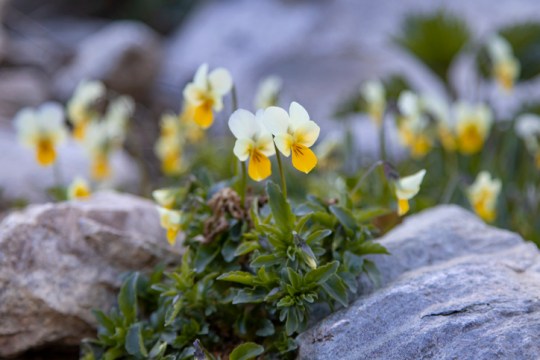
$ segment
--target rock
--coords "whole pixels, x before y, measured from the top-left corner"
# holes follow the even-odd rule
[[[517,235],[487,226],[471,214],[454,206],[442,206],[411,217],[403,224],[380,240],[391,252],[392,256],[375,258],[382,274],[384,287],[361,297],[348,307],[330,316],[299,336],[299,359],[463,359],[529,359],[540,358],[540,345],[537,340],[540,329],[540,253],[534,244],[525,242]]]
[[[45,202],[51,199],[47,195],[46,190],[56,185],[53,168],[40,166],[36,163],[33,150],[22,146],[18,141],[12,131],[0,131],[0,168],[2,172],[0,179],[0,190],[6,199],[15,200],[22,199],[34,203]],[[76,176],[82,176],[89,179],[90,161],[87,153],[81,144],[70,140],[59,146],[58,162],[62,184],[67,187]],[[134,160],[123,151],[117,151],[112,155],[111,160],[113,172],[112,177],[104,186],[134,192],[138,190],[140,181],[139,170]]]
[[[108,309],[115,301],[122,274],[131,270],[149,271],[155,264],[164,260],[178,259],[181,252],[178,247],[172,249],[164,239],[165,235],[160,227],[157,213],[152,202],[132,196],[108,192],[95,194],[86,201],[39,205],[32,206],[21,212],[11,214],[0,223],[0,320],[0,357],[15,355],[29,349],[56,344],[76,346],[83,337],[95,334],[96,323],[91,312],[95,308]]]
[[[108,87],[120,93],[128,94],[140,99],[145,97],[156,76],[161,60],[161,49],[160,38],[153,30],[141,23],[130,21],[118,21],[104,27],[80,42],[72,62],[58,72],[57,77],[53,86],[57,97],[64,99],[68,99],[79,82],[84,79],[99,79],[104,81]]]

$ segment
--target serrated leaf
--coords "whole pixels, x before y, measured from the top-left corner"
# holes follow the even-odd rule
[[[247,272],[241,271],[232,271],[224,274],[223,274],[216,279],[218,280],[225,281],[234,282],[246,285],[254,285],[256,280],[256,277],[252,274]]]
[[[337,205],[333,205],[329,207],[329,209],[333,215],[334,214],[338,220],[344,227],[354,231],[358,230],[358,226],[356,221],[350,210],[347,209],[343,207]]]
[[[335,273],[325,282],[321,284],[326,293],[332,298],[340,303],[341,305],[346,306],[348,305],[348,300],[347,289],[345,285],[341,279]]]
[[[259,242],[254,240],[252,241],[245,241],[240,244],[236,249],[235,253],[233,254],[236,256],[240,256],[245,255],[256,250],[260,248]]]
[[[135,322],[137,314],[137,283],[139,276],[138,272],[133,274],[129,275],[122,285],[118,297],[118,303],[120,310],[124,317],[126,325]]]
[[[336,273],[339,266],[339,261],[332,261],[332,262],[319,267],[316,269],[310,271],[306,274],[304,279],[307,284],[314,283],[322,284],[326,281],[333,275]]]
[[[125,343],[125,348],[128,354],[135,356],[137,358],[147,358],[148,354],[144,344],[144,340],[142,334],[142,327],[141,323],[134,323],[129,329],[126,336]]]
[[[408,16],[404,22],[398,36],[394,37],[394,41],[404,49],[409,52],[422,62],[444,81],[447,80],[450,67],[453,61],[471,37],[469,29],[466,23],[459,18],[443,11],[439,11],[432,14],[413,14]]]
[[[292,212],[290,205],[283,195],[281,190],[278,185],[270,181],[266,185],[266,191],[269,199],[269,203],[275,223],[280,230],[284,233],[291,233],[294,228],[295,218],[294,214]]]
[[[260,355],[264,352],[264,347],[255,343],[251,342],[247,342],[238,346],[233,350],[229,356],[229,360],[249,360],[254,358]]]

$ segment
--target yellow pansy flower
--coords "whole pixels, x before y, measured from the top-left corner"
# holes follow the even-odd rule
[[[176,200],[177,193],[178,193],[177,189],[169,188],[163,188],[165,189],[160,189],[152,191],[152,195],[155,201],[162,207],[168,209],[172,209]]]
[[[264,112],[263,121],[265,126],[274,136],[274,141],[277,148],[284,156],[289,157],[292,153],[292,164],[296,169],[305,173],[309,173],[317,164],[317,157],[310,148],[317,140],[320,132],[320,128],[314,121],[310,120],[309,114],[301,105],[296,102],[292,102],[289,108],[289,113],[279,107],[269,107]]]
[[[524,114],[519,116],[516,120],[515,129],[517,135],[524,141],[528,151],[534,156],[535,160],[535,166],[540,170],[540,116],[533,114]]]
[[[481,171],[478,175],[475,181],[467,190],[467,197],[477,215],[487,222],[491,222],[495,220],[496,216],[496,205],[498,196],[502,185],[500,179],[491,178],[491,175],[485,171]]]
[[[281,90],[283,81],[282,79],[276,76],[270,76],[261,81],[256,92],[254,102],[255,109],[265,109],[268,107],[277,105],[279,94]]]
[[[496,35],[489,38],[487,47],[492,65],[492,72],[497,82],[505,91],[512,91],[515,82],[519,76],[520,70],[520,65],[518,60],[513,54],[512,49],[508,41],[500,36]]]
[[[79,199],[83,199],[89,197],[91,193],[90,187],[87,181],[83,178],[77,176],[68,188],[67,195],[68,195],[68,199],[72,200]]]
[[[179,232],[182,228],[183,224],[183,219],[184,217],[182,212],[178,210],[173,210],[162,207],[157,207],[159,213],[161,226],[167,231],[166,236],[168,241],[170,245],[175,245],[177,237]]]
[[[180,125],[177,119],[177,116],[173,114],[164,114],[161,118],[160,122],[161,134],[155,146],[155,152],[158,158],[161,160],[162,170],[166,175],[179,175],[183,170],[183,145],[184,141],[180,129]]]
[[[214,112],[220,112],[223,108],[223,102],[222,98],[231,90],[233,84],[231,75],[226,69],[222,68],[215,69],[209,73],[207,64],[203,64],[197,69],[193,82],[189,83],[184,90],[184,98],[193,109],[193,121],[203,128],[207,128],[212,125],[214,117]]]
[[[429,126],[429,120],[425,115],[424,106],[420,97],[409,91],[403,91],[398,98],[398,106],[401,116],[398,127],[398,133],[402,144],[408,148],[414,158],[420,158],[426,155],[431,149],[433,145],[433,138]]]
[[[490,130],[493,121],[490,109],[484,104],[473,105],[463,102],[459,102],[455,104],[454,110],[456,119],[456,132],[458,147],[461,153],[469,155],[478,153],[483,147]]]
[[[251,178],[256,181],[260,181],[271,175],[271,163],[268,157],[275,154],[272,135],[265,127],[263,123],[263,110],[259,110],[256,115],[244,109],[239,109],[232,114],[229,120],[228,124],[231,131],[236,138],[236,140],[233,152],[240,161],[246,161],[249,157],[248,173]]]
[[[365,100],[367,107],[367,112],[370,117],[375,123],[376,125],[381,126],[383,121],[383,118],[386,106],[386,93],[383,84],[379,81],[367,81],[361,88],[361,94]]]
[[[398,200],[398,215],[401,216],[405,215],[409,210],[409,200],[413,198],[420,190],[420,186],[426,173],[426,169],[423,169],[412,175],[400,178],[395,182],[395,193]]]
[[[78,140],[82,140],[84,139],[87,126],[98,114],[93,107],[96,101],[105,95],[106,89],[104,85],[99,81],[89,81],[83,80],[77,87],[71,99],[68,101],[67,108],[68,117],[74,128],[73,133],[73,137]]]
[[[42,166],[48,166],[53,164],[57,157],[57,146],[66,138],[67,130],[64,121],[64,116],[63,109],[59,104],[53,103],[46,103],[35,109],[25,108],[18,112],[14,119],[19,139],[21,143],[35,150],[35,156],[38,163]]]
[[[183,109],[179,116],[181,130],[185,133],[185,138],[191,143],[196,143],[200,141],[205,137],[205,130],[195,123],[193,119],[194,112],[194,108],[184,101]]]

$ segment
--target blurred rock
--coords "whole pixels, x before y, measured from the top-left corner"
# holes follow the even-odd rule
[[[348,307],[330,316],[301,335],[298,340],[300,347],[299,358],[312,360],[334,358],[345,359],[491,359],[495,358],[514,359],[540,359],[540,344],[536,341],[540,327],[540,261],[539,252],[534,244],[525,242],[517,235],[487,226],[470,213],[453,206],[443,206],[412,217],[381,240],[393,255],[375,259],[382,273],[384,288],[362,297]]]
[[[104,27],[81,41],[76,50],[76,54],[71,62],[58,72],[53,86],[56,96],[62,99],[68,99],[79,82],[84,79],[99,79],[104,81],[108,87],[120,93],[128,94],[140,99],[146,96],[155,78],[161,61],[161,46],[159,36],[152,30],[141,23],[130,21],[118,21]]]
[[[0,223],[0,333],[0,357],[11,356],[33,348],[54,345],[77,345],[83,336],[94,336],[96,323],[91,312],[94,308],[109,309],[115,301],[122,274],[131,270],[149,271],[156,263],[179,258],[180,248],[171,248],[166,241],[153,203],[133,196],[108,192],[95,194],[86,201],[39,205],[32,206],[23,211],[11,214]]]
[[[12,118],[20,108],[30,106],[37,106],[46,100],[48,95],[47,78],[38,72],[30,70],[20,70],[6,69],[0,71],[0,127],[10,127]]]
[[[12,200],[22,199],[34,203],[45,202],[49,200],[46,190],[56,185],[53,167],[42,167],[37,164],[33,150],[22,146],[12,131],[0,131],[0,170],[0,190],[4,198]],[[58,161],[63,185],[68,186],[76,176],[82,176],[89,179],[90,161],[86,151],[81,144],[69,140],[59,147]],[[112,188],[136,192],[140,184],[139,170],[134,160],[123,151],[117,151],[112,156],[111,160],[113,172],[112,177],[103,187]]]

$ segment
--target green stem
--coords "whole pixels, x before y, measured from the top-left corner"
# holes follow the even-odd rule
[[[242,175],[241,180],[241,202],[244,207],[245,204],[246,193],[247,187],[247,175],[246,162],[241,162]]]
[[[62,177],[58,159],[57,158],[53,165],[53,175],[55,186],[60,188],[61,186],[62,188]]]
[[[232,109],[231,113],[237,110],[238,108],[238,101],[236,87],[234,84],[231,90],[231,95]]]
[[[385,140],[385,130],[384,121],[382,121],[379,127],[379,146],[380,158],[383,162],[386,161],[387,157],[386,151]]]
[[[281,156],[277,147],[274,142],[274,144],[278,166],[280,174],[282,191],[285,198],[287,198],[287,189],[285,177],[282,164],[281,157]]]
[[[357,192],[362,184],[369,175],[379,166],[385,163],[383,162],[385,161],[380,160],[371,165],[371,166],[363,175],[358,181],[355,186],[351,192],[351,194],[353,194]]]

